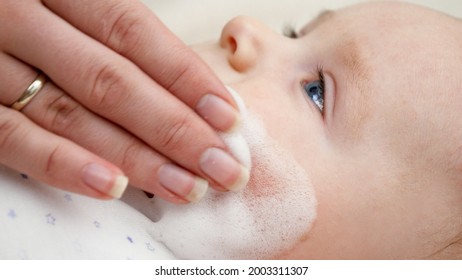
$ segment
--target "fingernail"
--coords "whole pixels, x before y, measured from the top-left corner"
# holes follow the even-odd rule
[[[116,174],[109,169],[99,164],[94,163],[90,163],[85,166],[82,171],[82,179],[87,185],[96,190],[117,199],[121,197],[128,185],[128,178],[122,175]]]
[[[204,152],[200,160],[200,164],[202,171],[212,178],[218,183],[227,189],[231,191],[239,191],[245,187],[249,179],[249,171],[235,160],[234,158],[224,151],[218,148],[210,148]]]
[[[201,117],[205,120],[213,127],[218,130],[223,132],[230,131],[234,129],[239,125],[240,119],[238,111],[236,110],[229,104],[221,98],[212,94],[207,94],[201,98],[196,106],[196,110]]]
[[[206,193],[208,188],[208,182],[201,178],[195,176],[186,171],[179,167],[173,164],[165,164],[159,168],[158,173],[159,181],[162,186],[174,193],[187,200],[191,202],[197,202],[201,200]]]

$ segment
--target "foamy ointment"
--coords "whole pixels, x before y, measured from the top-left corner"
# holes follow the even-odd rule
[[[161,219],[152,228],[153,237],[162,242],[179,258],[192,259],[251,259],[270,258],[278,255],[294,246],[301,237],[308,232],[316,216],[316,202],[314,189],[306,173],[289,154],[268,136],[261,122],[247,110],[242,99],[235,91],[229,88],[235,99],[241,112],[242,124],[239,130],[223,135],[224,141],[243,164],[250,167],[252,159],[251,178],[245,189],[237,193],[221,193],[211,189],[199,203],[182,206],[174,205],[159,199],[154,204],[159,208]]]

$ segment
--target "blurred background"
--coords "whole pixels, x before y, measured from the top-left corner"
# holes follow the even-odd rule
[[[188,44],[196,43],[218,38],[224,25],[232,18],[239,15],[245,15],[253,17],[265,23],[277,31],[282,31],[283,27],[288,24],[298,28],[302,26],[324,9],[336,9],[358,3],[371,1],[345,0],[320,0],[316,1],[310,0],[142,0],[145,4],[153,10],[173,32]],[[425,6],[462,18],[462,0],[423,0],[419,1],[413,0],[399,2],[408,2]]]

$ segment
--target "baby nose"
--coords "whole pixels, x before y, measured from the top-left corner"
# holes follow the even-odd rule
[[[228,60],[231,66],[236,70],[240,72],[244,72],[247,71],[255,66],[262,51],[264,46],[264,37],[267,32],[266,28],[261,24],[255,20],[244,16],[240,16],[233,19],[226,24],[222,31],[220,42],[221,47],[228,49]]]

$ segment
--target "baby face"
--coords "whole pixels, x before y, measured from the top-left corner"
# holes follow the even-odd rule
[[[435,12],[407,4],[393,3],[369,3],[334,12],[326,12],[297,32],[297,38],[288,38],[269,29],[255,20],[244,17],[235,18],[224,27],[219,43],[197,46],[196,50],[224,82],[237,91],[246,104],[247,109],[259,120],[272,142],[302,168],[314,187],[317,201],[317,218],[291,249],[275,257],[302,258],[416,258],[437,257],[442,248],[450,248],[459,241],[462,228],[462,174],[461,170],[462,148],[462,85],[460,81],[462,60],[462,31],[460,21]],[[248,187],[257,195],[260,186],[251,181]],[[266,152],[273,153],[270,147]]]

